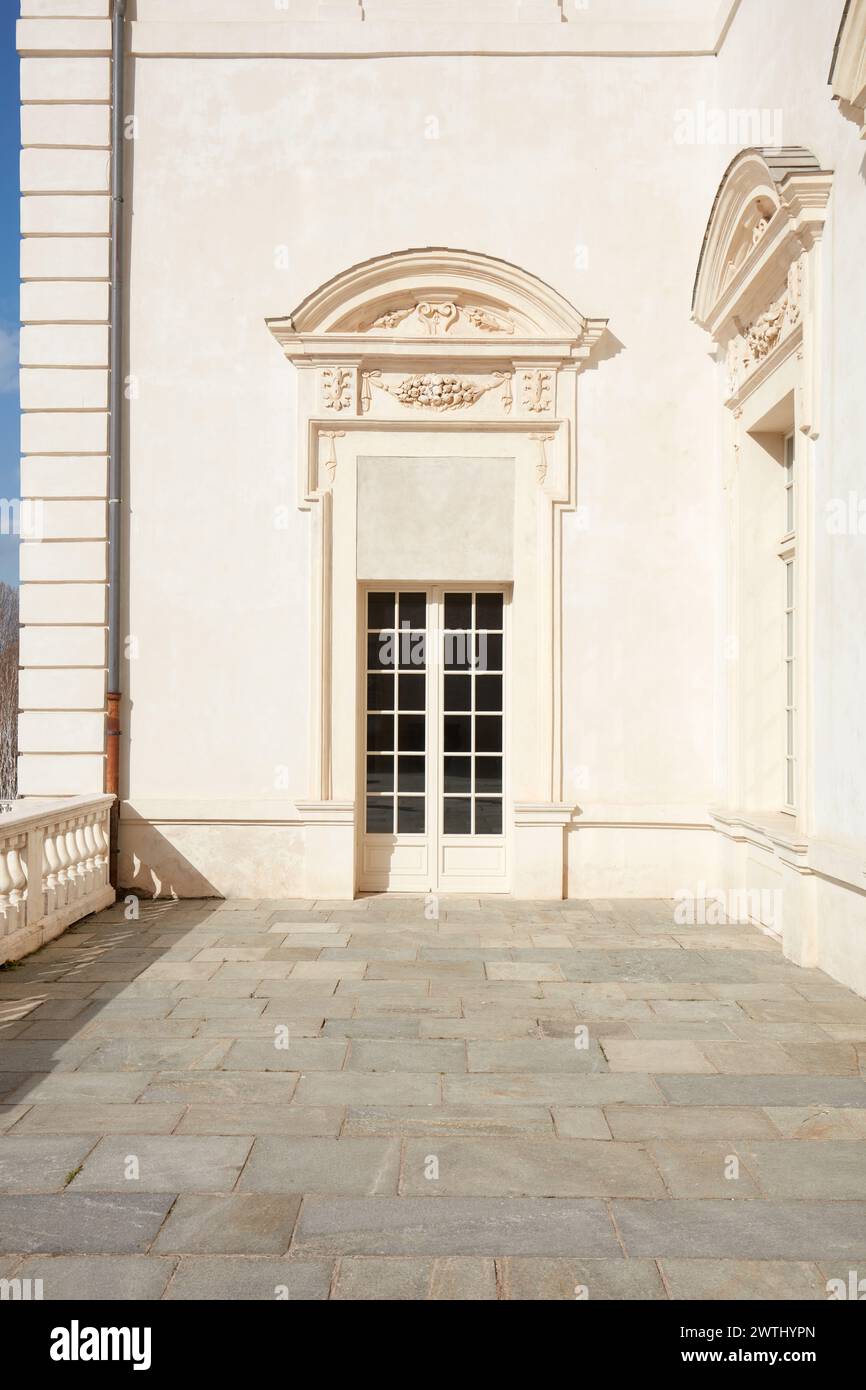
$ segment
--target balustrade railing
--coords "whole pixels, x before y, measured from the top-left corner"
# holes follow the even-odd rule
[[[13,804],[13,809],[0,815],[0,963],[21,957],[59,934],[71,923],[114,902],[114,893],[109,884],[109,810],[113,799],[109,794],[43,801],[27,800]]]

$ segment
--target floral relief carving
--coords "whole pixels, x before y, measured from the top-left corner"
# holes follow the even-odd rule
[[[322,388],[325,408],[339,412],[352,407],[353,383],[352,373],[349,369],[341,368],[329,368],[324,370]]]
[[[540,414],[549,410],[551,406],[552,373],[548,371],[537,370],[523,373],[523,406],[532,413]]]
[[[510,373],[496,372],[491,382],[477,382],[452,374],[413,374],[394,384],[383,382],[381,371],[368,371],[363,374],[361,404],[364,414],[370,409],[372,402],[371,388],[374,387],[390,395],[404,406],[436,411],[450,411],[474,405],[481,397],[498,386],[502,387],[501,403],[506,414],[510,411],[513,399]]]
[[[474,305],[463,305],[451,300],[441,301],[425,300],[391,308],[363,327],[362,331],[383,330],[393,330],[404,324],[421,329],[430,336],[444,335],[456,325],[466,323],[479,332],[513,334],[515,330],[513,321],[505,314],[486,307]],[[416,320],[414,325],[407,323],[412,319]]]

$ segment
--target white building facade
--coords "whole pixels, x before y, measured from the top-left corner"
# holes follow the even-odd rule
[[[27,797],[85,796],[106,790],[109,596],[119,608],[119,886],[156,895],[342,899],[367,891],[510,893],[521,899],[748,896],[750,914],[782,937],[788,955],[866,993],[866,379],[862,341],[866,310],[866,0],[464,0],[459,4],[406,0],[129,0],[122,28],[124,61],[119,372],[110,375],[112,9],[109,0],[22,0],[22,497],[38,502],[39,532],[21,545],[20,793]],[[109,439],[119,464],[120,574],[113,577],[108,541]]]

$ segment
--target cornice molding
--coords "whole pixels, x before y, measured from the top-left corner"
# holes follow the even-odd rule
[[[829,79],[834,98],[838,101],[845,114],[850,114],[859,124],[861,138],[866,139],[866,0],[848,0],[837,39],[833,62]]]

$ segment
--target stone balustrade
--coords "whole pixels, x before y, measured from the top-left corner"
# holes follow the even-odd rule
[[[116,897],[109,883],[109,811],[113,798],[109,795],[88,795],[47,801],[29,800],[13,803],[13,809],[0,816],[0,964],[22,957],[63,932],[72,923],[111,904]]]

